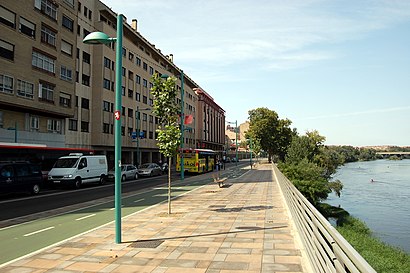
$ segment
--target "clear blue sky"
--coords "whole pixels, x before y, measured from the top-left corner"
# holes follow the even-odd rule
[[[288,118],[300,134],[317,129],[326,139],[326,144],[343,144],[356,146],[377,145],[410,145],[410,0],[339,1],[301,0],[297,1],[269,0],[201,0],[102,0],[114,11],[125,15],[129,24],[133,18],[137,19],[139,32],[166,55],[173,53],[175,64],[212,96],[225,111],[227,120],[241,123],[248,119],[248,110],[260,107],[266,107],[277,112],[281,118]]]

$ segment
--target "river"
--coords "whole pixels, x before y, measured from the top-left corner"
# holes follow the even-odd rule
[[[390,245],[398,247],[410,254],[410,159],[404,160],[381,160],[362,162],[348,163],[341,167],[334,176],[334,179],[338,179],[343,182],[344,187],[340,198],[330,193],[327,203],[335,206],[339,205],[350,213],[351,215],[364,221],[376,237],[380,238],[384,242]]]

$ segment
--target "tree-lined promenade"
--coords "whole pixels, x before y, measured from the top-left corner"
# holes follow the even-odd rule
[[[326,138],[315,131],[306,132],[304,135],[300,135],[295,128],[290,127],[292,123],[289,119],[280,119],[276,112],[265,108],[257,108],[248,112],[250,124],[249,129],[246,134],[246,138],[252,141],[255,152],[266,151],[269,159],[277,163],[279,168],[305,197],[327,218],[333,217],[337,219],[338,230],[369,263],[378,272],[407,272],[410,267],[410,255],[401,250],[387,245],[373,237],[368,227],[361,221],[352,217],[342,208],[336,208],[329,205],[324,202],[333,190],[339,197],[342,193],[343,185],[342,181],[331,179],[338,167],[349,162],[373,160],[380,158],[375,149],[365,147],[361,148],[349,146],[328,146],[324,145]],[[405,147],[401,151],[410,151],[410,147]]]

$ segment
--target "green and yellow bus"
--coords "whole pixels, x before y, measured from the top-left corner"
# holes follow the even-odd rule
[[[176,167],[176,171],[181,171],[181,155],[184,159],[184,171],[192,173],[203,173],[212,171],[215,167],[216,161],[216,152],[212,150],[208,149],[182,149],[177,157]]]

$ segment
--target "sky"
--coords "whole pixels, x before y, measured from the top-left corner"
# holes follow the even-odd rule
[[[327,145],[344,145],[361,146],[384,145],[410,146],[410,0],[403,0],[249,0],[101,0],[115,12],[124,14],[130,25],[132,19],[138,19],[138,32],[165,54],[173,54],[175,64],[213,98],[226,112],[226,120],[242,123],[248,119],[248,111],[261,107],[275,111],[281,119],[289,119],[300,134],[315,130],[325,137]]]

